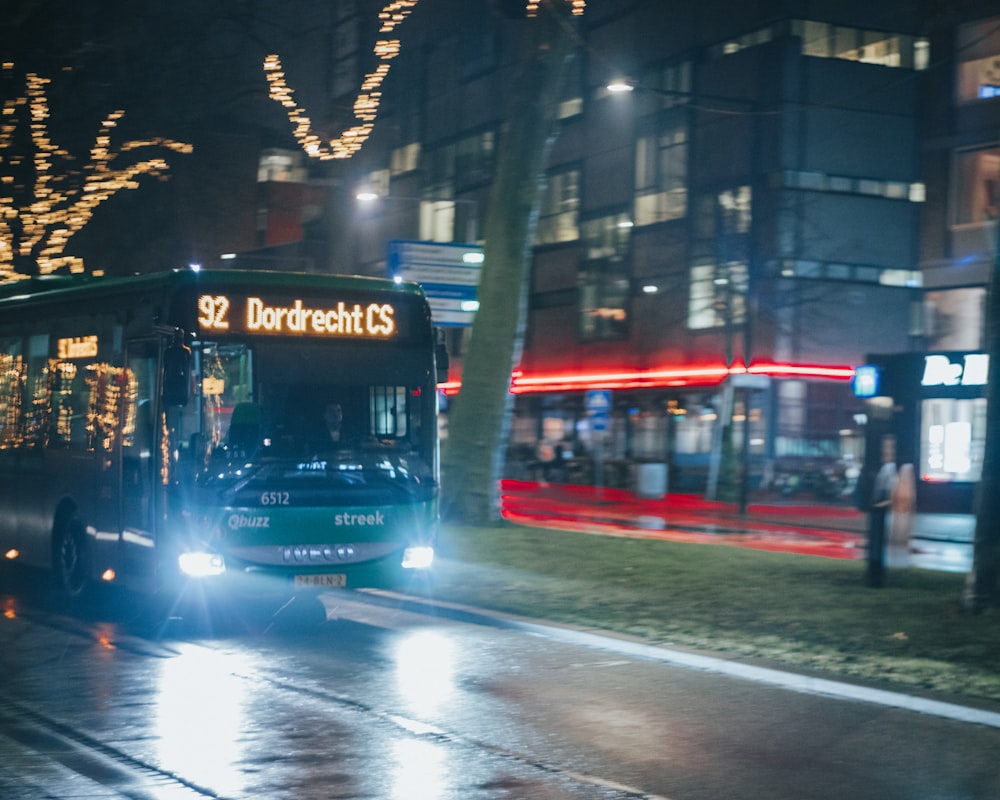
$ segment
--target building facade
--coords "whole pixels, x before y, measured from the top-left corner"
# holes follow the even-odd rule
[[[999,89],[992,95],[1000,18],[988,18],[984,3],[956,4],[829,2],[688,3],[591,0],[575,23],[578,42],[540,202],[527,303],[526,339],[511,385],[516,398],[507,474],[533,475],[540,445],[563,447],[569,480],[635,485],[637,464],[668,464],[672,488],[714,488],[729,452],[740,454],[755,486],[811,479],[836,496],[850,490],[838,471],[856,465],[862,446],[863,406],[851,392],[850,377],[869,352],[977,348],[997,194]],[[388,240],[463,241],[481,230],[505,118],[518,99],[509,96],[526,20],[499,15],[489,0],[418,5],[398,33],[402,46],[386,82],[372,141],[332,180],[328,255],[334,269],[384,275]],[[338,2],[332,25],[327,85],[333,107],[348,106],[363,78],[382,2]],[[611,390],[607,421],[595,422],[590,392]],[[451,330],[453,381],[459,382],[464,333]],[[352,197],[362,187],[380,197],[375,206],[359,207]]]

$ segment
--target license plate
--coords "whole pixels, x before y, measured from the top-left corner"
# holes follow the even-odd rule
[[[295,575],[293,582],[294,588],[343,588],[347,586],[346,574],[307,574],[305,575]]]

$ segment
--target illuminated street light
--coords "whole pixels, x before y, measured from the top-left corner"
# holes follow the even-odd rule
[[[606,85],[606,90],[611,93],[626,93],[633,92],[636,87],[632,81],[624,78],[619,78],[613,80]]]

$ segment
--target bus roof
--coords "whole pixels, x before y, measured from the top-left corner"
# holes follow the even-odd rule
[[[243,286],[267,286],[294,289],[390,291],[423,297],[423,291],[417,283],[406,281],[399,283],[389,279],[354,275],[325,274],[252,270],[202,270],[178,269],[168,271],[121,277],[103,277],[88,275],[62,275],[36,276],[25,279],[0,283],[0,305],[30,301],[81,299],[136,290],[148,290],[162,286],[165,292],[189,285],[238,287]]]

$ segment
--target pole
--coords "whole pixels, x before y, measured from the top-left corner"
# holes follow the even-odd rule
[[[976,613],[997,605],[1000,579],[1000,441],[1000,396],[997,391],[1000,378],[1000,283],[1000,222],[998,222],[993,266],[987,298],[986,344],[989,360],[987,387],[986,436],[981,477],[976,503],[976,522],[973,547],[973,565],[968,577],[963,598],[963,607],[968,611]]]

